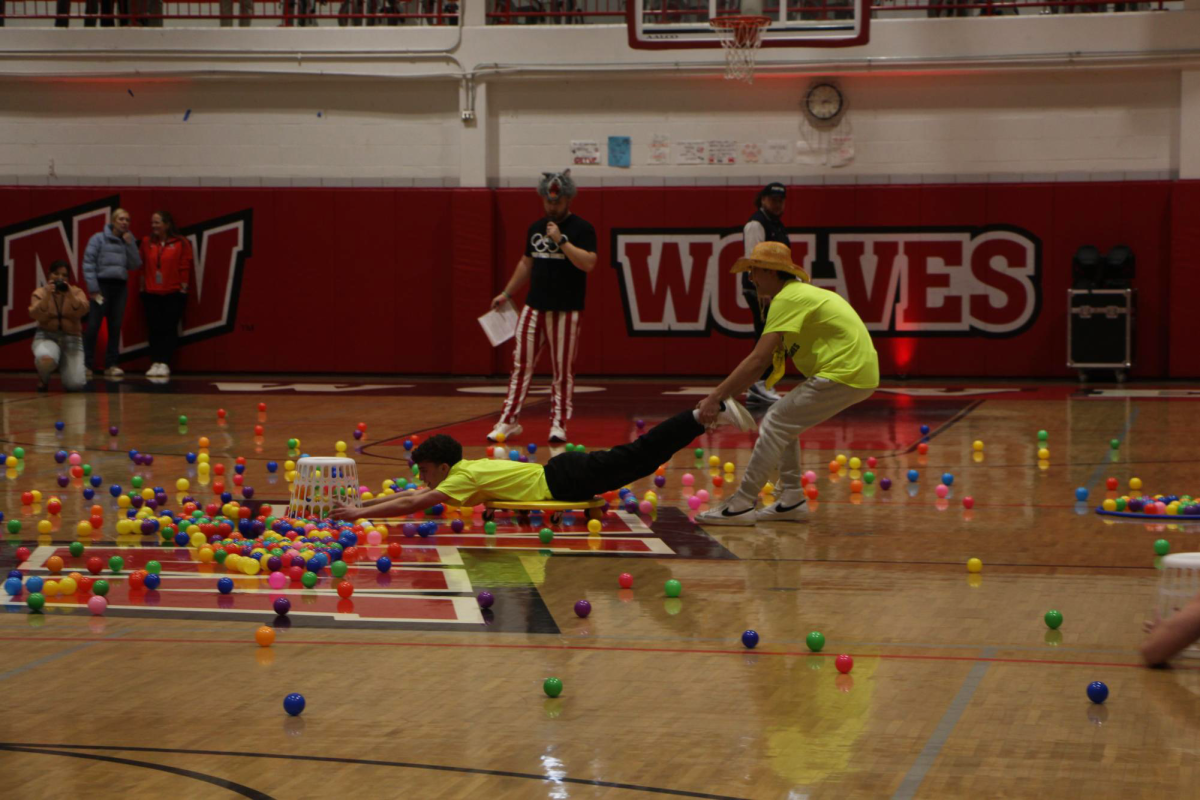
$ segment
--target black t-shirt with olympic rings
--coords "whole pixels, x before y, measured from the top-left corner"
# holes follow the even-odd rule
[[[544,217],[530,225],[524,254],[532,259],[531,285],[525,303],[534,309],[546,311],[584,310],[587,273],[577,267],[560,251],[558,245],[545,233],[550,218]],[[571,244],[585,251],[595,253],[597,249],[596,233],[592,225],[576,215],[571,214],[557,226]]]

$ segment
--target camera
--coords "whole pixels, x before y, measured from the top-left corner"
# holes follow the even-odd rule
[[[60,292],[64,292],[68,291],[69,286],[67,282],[62,280],[55,280],[54,283],[56,291]]]

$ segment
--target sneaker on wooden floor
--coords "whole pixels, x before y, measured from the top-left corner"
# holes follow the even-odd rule
[[[494,443],[499,442],[501,435],[506,441],[521,434],[523,430],[519,424],[498,422],[493,429],[487,436],[487,440]]]

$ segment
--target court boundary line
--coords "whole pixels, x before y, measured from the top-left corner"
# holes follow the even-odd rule
[[[482,768],[332,756],[255,753],[200,749],[187,749],[133,746],[54,744],[35,744],[0,742],[0,749],[12,752],[37,752],[38,748],[45,748],[45,754],[91,758],[176,772],[210,782],[222,780],[178,768],[93,754],[69,752],[55,752],[50,747],[68,751],[90,750],[248,758],[321,763],[350,764],[424,770],[486,776],[516,778],[547,783],[561,783],[619,789],[709,800],[745,800],[736,796],[648,786],[596,779],[551,776],[505,770],[496,770]],[[273,800],[270,796],[242,786],[255,794],[238,793],[263,800]]]

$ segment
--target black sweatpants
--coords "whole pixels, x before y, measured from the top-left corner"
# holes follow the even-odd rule
[[[689,445],[697,437],[705,432],[705,427],[696,421],[692,411],[688,409],[664,421],[633,441],[608,450],[589,452],[569,452],[556,455],[548,461],[545,467],[545,479],[554,499],[562,501],[575,501],[588,500],[599,494],[616,489],[653,473],[657,468],[670,460],[675,453]]]
[[[162,294],[142,292],[142,300],[146,316],[149,340],[150,357],[153,363],[161,363],[169,365],[177,345],[179,324],[183,314],[187,296],[181,292],[174,292]]]
[[[743,285],[743,296],[751,310],[756,344],[762,335],[765,327],[766,316],[769,310],[769,302],[761,305],[756,291],[751,283],[751,289],[747,291]],[[773,370],[773,364],[767,366],[760,379],[764,381],[769,378]]]

